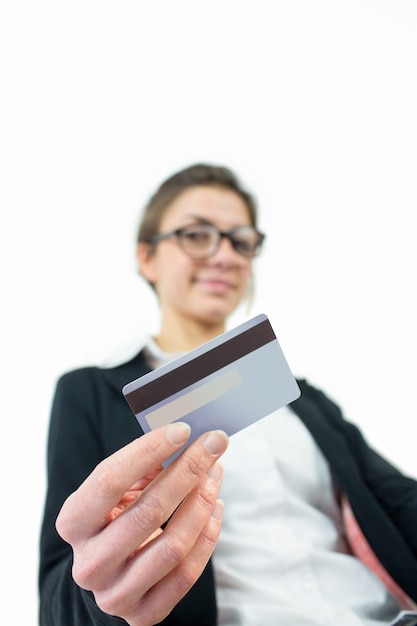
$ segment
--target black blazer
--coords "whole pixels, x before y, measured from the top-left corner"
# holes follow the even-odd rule
[[[57,383],[51,414],[47,455],[48,485],[41,532],[39,581],[41,626],[80,626],[121,624],[124,620],[106,615],[96,605],[92,594],[79,588],[71,578],[72,550],[55,531],[55,519],[66,497],[75,490],[101,460],[143,433],[121,392],[122,386],[149,371],[142,352],[130,361],[115,368],[86,367],[64,374]],[[370,448],[356,427],[345,421],[338,407],[321,392],[303,380],[298,380],[302,396],[290,405],[309,430],[328,461],[337,484],[347,495],[354,513],[370,545],[387,571],[402,589],[417,603],[417,482],[401,473]],[[163,626],[215,626],[217,613],[212,565],[210,561],[200,579],[163,622]]]

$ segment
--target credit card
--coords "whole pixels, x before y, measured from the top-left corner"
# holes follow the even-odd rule
[[[390,626],[417,626],[417,611],[412,611],[404,610],[400,611],[396,618],[391,622]]]
[[[191,427],[191,434],[187,443],[163,464],[168,465],[193,441],[207,430],[222,429],[230,436],[300,397],[300,390],[292,373],[267,316],[260,314],[189,352],[125,385],[121,390],[144,433],[176,421],[186,421]]]

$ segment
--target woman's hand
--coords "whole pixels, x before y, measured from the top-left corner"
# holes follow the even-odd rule
[[[221,431],[212,431],[203,435],[189,446],[177,459],[163,470],[161,463],[177,451],[189,438],[190,427],[182,423],[174,423],[149,433],[134,441],[101,462],[76,491],[67,498],[56,521],[57,532],[72,546],[74,554],[73,576],[78,585],[93,592],[98,605],[104,612],[124,618],[132,626],[150,626],[164,619],[200,576],[214,549],[220,530],[223,505],[217,499],[222,477],[222,466],[215,461],[226,450],[228,443],[227,435]],[[161,527],[169,518],[169,522],[163,531]]]

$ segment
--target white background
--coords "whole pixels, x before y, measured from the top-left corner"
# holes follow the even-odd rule
[[[236,170],[260,201],[261,227],[269,233],[264,256],[256,261],[257,297],[250,314],[267,312],[294,373],[323,388],[386,456],[406,472],[417,477],[415,446],[416,258],[415,228],[417,153],[417,3],[412,0],[300,0],[124,1],[20,2],[4,2],[0,8],[1,110],[1,360],[2,402],[1,469],[3,513],[1,537],[2,615],[13,610],[20,624],[37,624],[37,564],[38,536],[45,485],[45,446],[50,403],[57,376],[67,369],[100,361],[137,345],[143,335],[157,327],[157,309],[150,292],[135,272],[134,241],[140,210],[162,178],[197,160],[225,164]],[[234,321],[246,318],[243,310]]]

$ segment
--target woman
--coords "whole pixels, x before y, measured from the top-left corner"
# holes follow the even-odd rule
[[[42,626],[114,624],[124,620],[133,626],[164,625],[301,624],[388,624],[402,606],[412,606],[417,599],[417,485],[404,477],[368,447],[355,427],[344,421],[337,407],[304,381],[299,381],[303,396],[290,406],[235,435],[229,445],[226,433],[215,431],[204,434],[164,471],[160,464],[184,444],[190,434],[187,424],[173,424],[143,436],[120,391],[125,383],[222,333],[231,314],[251,290],[252,259],[259,253],[264,236],[258,231],[255,202],[232,172],[222,167],[196,165],[175,174],[162,184],[146,207],[138,235],[137,256],[141,273],[156,292],[161,311],[160,331],[132,361],[110,369],[86,368],[65,374],[58,383],[52,410],[48,451],[48,488],[42,532],[40,582]],[[223,502],[217,497],[223,480],[221,495],[226,503],[222,533]]]

